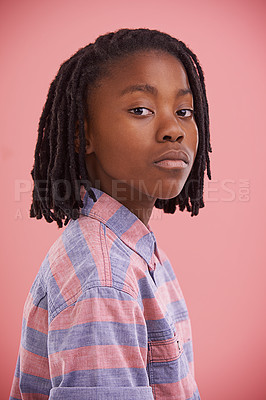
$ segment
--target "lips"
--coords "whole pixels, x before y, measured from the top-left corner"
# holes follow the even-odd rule
[[[159,158],[154,161],[155,164],[160,162],[163,161],[169,160],[176,161],[182,161],[186,163],[187,165],[189,162],[189,157],[187,153],[182,150],[172,150],[162,154]]]

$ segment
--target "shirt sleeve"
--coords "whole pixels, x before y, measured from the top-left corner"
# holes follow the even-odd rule
[[[23,317],[21,340],[16,368],[10,395],[10,400],[45,400],[49,398],[49,394],[52,387],[50,378],[48,352],[47,344],[48,334],[48,317],[47,296],[38,284],[38,280],[36,279],[25,303]]]
[[[150,386],[147,371],[147,330],[143,313],[136,299],[127,293],[112,287],[94,287],[85,291],[75,303],[69,305],[57,314],[48,326],[46,338],[40,337],[37,328],[26,337],[22,338],[22,346],[20,352],[20,367],[18,366],[10,400],[19,399],[25,400],[30,398],[28,393],[35,393],[34,400],[52,399],[77,400],[93,399],[101,400],[105,399],[146,400],[153,400],[152,390]],[[35,344],[30,350],[30,357],[25,359],[25,348],[28,348],[28,341]],[[23,386],[20,382],[23,375]],[[31,364],[34,358],[35,365]],[[23,371],[20,370],[23,363]],[[17,384],[20,388],[18,393]]]

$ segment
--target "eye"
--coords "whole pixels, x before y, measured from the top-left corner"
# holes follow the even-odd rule
[[[153,113],[152,111],[144,107],[139,107],[131,109],[130,108],[129,112],[135,115],[139,116],[143,116],[152,115]]]
[[[179,110],[176,112],[178,116],[185,118],[191,117],[193,114],[193,110],[191,109],[182,109],[180,110]]]

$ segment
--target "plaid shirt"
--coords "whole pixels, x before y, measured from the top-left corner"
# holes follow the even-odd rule
[[[37,400],[51,399],[78,400],[94,399],[101,400],[133,400],[200,399],[194,376],[191,328],[186,305],[174,272],[164,253],[157,247],[154,235],[134,214],[116,200],[100,190],[93,188],[97,200],[95,204],[86,191],[81,217],[76,220],[71,220],[62,234],[50,249],[43,262],[26,301],[24,309],[21,344],[10,399]]]

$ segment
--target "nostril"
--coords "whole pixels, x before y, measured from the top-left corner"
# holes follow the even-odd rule
[[[171,141],[176,142],[174,141],[179,141],[179,139],[183,138],[183,135],[181,135],[177,137],[173,136],[165,135],[163,138],[164,141]]]
[[[163,138],[163,140],[171,140],[171,136],[165,135]]]

